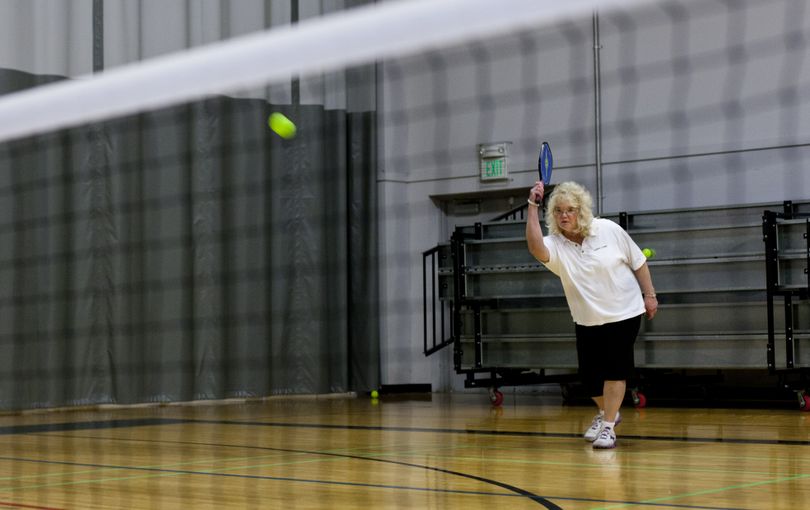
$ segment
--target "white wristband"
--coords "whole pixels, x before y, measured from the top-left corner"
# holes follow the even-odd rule
[[[527,199],[528,204],[532,205],[539,208],[540,206],[540,204],[534,202],[530,199]]]

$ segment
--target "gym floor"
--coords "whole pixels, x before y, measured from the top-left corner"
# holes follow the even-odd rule
[[[2,450],[0,507],[33,509],[142,508],[510,508],[612,509],[630,507],[712,509],[793,509],[806,507],[810,496],[810,414],[793,409],[624,408],[617,449],[598,451],[580,437],[594,415],[591,406],[565,404],[557,397],[508,393],[501,407],[491,408],[486,393],[364,397],[341,396],[286,398],[173,405],[30,412],[0,416]]]

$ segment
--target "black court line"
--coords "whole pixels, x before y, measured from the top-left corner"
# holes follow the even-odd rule
[[[0,435],[28,434],[32,433],[55,432],[125,428],[158,425],[167,425],[188,423],[189,420],[181,419],[145,418],[143,419],[123,419],[103,420],[84,422],[70,422],[4,426],[0,427]]]
[[[55,423],[5,426],[0,427],[0,435],[24,434],[28,433],[107,429],[159,425],[185,424],[192,423],[223,425],[233,425],[288,428],[398,432],[408,432],[481,435],[523,437],[582,438],[580,433],[565,433],[495,430],[438,428],[374,426],[275,422],[267,422],[224,420],[177,419],[169,418],[145,418],[143,419],[117,419],[100,421]],[[737,438],[629,435],[622,434],[621,439],[626,440],[712,443],[805,446],[810,446],[810,440],[753,439]]]
[[[332,481],[313,479],[240,474],[133,466],[59,461],[0,456],[0,460],[104,469],[137,471],[217,477],[278,481],[386,489],[405,490],[465,495],[504,497],[527,497],[527,493],[515,492],[511,494],[453,489],[445,489],[338,481]],[[489,480],[475,476],[427,466],[360,456],[313,451],[285,449],[266,447],[197,442],[148,440],[127,438],[126,441],[180,444],[199,446],[211,446],[244,449],[250,449],[352,458],[371,461],[392,463],[412,467],[423,468],[466,477],[491,484]],[[638,506],[677,508],[696,510],[746,510],[741,508],[688,505],[656,502],[647,502],[570,497],[566,496],[544,496],[549,499],[606,504],[620,504]],[[562,510],[562,508],[546,501],[550,505],[545,508]],[[123,440],[119,438],[98,437],[105,440]],[[506,484],[495,481],[495,485],[507,488]]]
[[[165,419],[132,419],[128,420],[94,421],[90,422],[74,422],[9,426],[0,428],[0,435],[47,432],[57,432],[146,426],[196,423],[228,425],[227,421]],[[550,510],[562,510],[562,508],[542,497],[520,488],[501,482],[469,474],[435,467],[374,458],[310,451],[254,447],[258,449],[348,458],[393,464],[446,473],[452,475],[471,479],[505,489],[515,494],[529,499]],[[200,472],[183,470],[167,470],[156,468],[150,468],[97,465],[77,464],[86,467],[103,467],[113,469],[131,469],[164,472],[179,474],[189,474],[251,478],[266,478],[258,476]],[[4,460],[15,460],[7,457],[0,457]],[[43,461],[43,462],[61,464],[55,461]]]
[[[242,445],[179,441],[110,438],[103,437],[99,439],[180,444],[248,449],[348,458],[399,465],[440,472],[471,479],[503,488],[514,494],[509,494],[399,486],[394,486],[334,481],[299,479],[292,478],[141,467],[78,463],[7,457],[0,456],[0,460],[32,462],[100,468],[158,472],[180,474],[330,484],[479,495],[526,497],[551,510],[563,510],[548,499],[560,500],[703,510],[741,510],[730,507],[716,507],[568,497],[562,496],[540,496],[511,485],[465,473],[429,466],[363,456],[314,451]],[[539,432],[403,427],[315,424],[221,420],[173,419],[148,418],[144,419],[120,419],[84,422],[71,422],[0,427],[0,435],[126,428],[133,427],[198,423],[202,424],[346,430],[417,432],[491,435],[502,436],[580,438],[580,434]],[[706,438],[686,438],[674,436],[626,436],[621,437],[645,440],[666,441],[721,442],[728,443],[810,445],[810,441]]]
[[[301,423],[265,422],[226,420],[193,420],[189,422],[231,425],[259,426],[289,428],[303,428],[347,430],[410,432],[504,436],[527,437],[573,438],[581,439],[581,433],[564,433],[467,429],[404,427],[323,424]],[[749,444],[775,445],[810,446],[810,440],[798,440],[727,438],[667,436],[627,435],[623,434],[619,437],[623,440],[631,439],[645,441],[662,441],[708,443]]]
[[[140,471],[170,474],[178,474],[233,478],[265,480],[270,481],[284,481],[330,485],[351,486],[371,488],[391,489],[471,495],[506,497],[524,497],[519,494],[513,494],[453,489],[437,489],[421,487],[375,484],[358,482],[332,481],[313,479],[226,473],[219,472],[184,470],[121,465],[59,461],[0,456],[0,460],[8,461],[67,466],[128,471]],[[719,509],[706,507],[710,510],[737,510],[735,509]],[[193,443],[197,445],[203,445],[206,443]],[[701,509],[705,507],[690,507]]]
[[[274,448],[270,447],[255,447],[259,449],[281,452],[334,457],[375,462],[416,468],[431,471],[439,472],[474,480],[487,484],[494,485],[516,494],[516,495],[523,496],[534,502],[539,504],[550,510],[561,510],[563,509],[545,498],[518,487],[495,480],[481,477],[466,473],[430,466],[364,456],[326,452],[303,450]],[[234,447],[239,445],[227,445]]]

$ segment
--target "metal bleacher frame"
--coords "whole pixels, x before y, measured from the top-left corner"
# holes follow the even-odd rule
[[[652,247],[657,254],[649,262],[660,304],[659,314],[654,321],[644,321],[636,346],[637,379],[630,384],[632,401],[639,407],[646,405],[645,386],[661,381],[666,374],[676,380],[684,370],[693,370],[692,379],[702,386],[722,380],[724,371],[746,369],[778,376],[780,389],[796,393],[801,409],[810,408],[810,399],[806,393],[810,363],[810,238],[810,202],[777,203],[641,212],[625,212],[603,215],[625,228],[640,247]],[[570,316],[558,279],[530,256],[525,244],[525,206],[520,206],[488,222],[456,227],[449,241],[423,252],[424,352],[427,356],[453,344],[453,370],[464,377],[465,388],[489,388],[493,404],[499,405],[503,397],[499,387],[559,383],[565,396],[570,384],[577,380],[575,341]],[[774,313],[775,297],[784,297],[784,314]],[[785,330],[785,349],[777,349],[776,333]]]
[[[810,397],[806,390],[810,376],[810,370],[799,357],[801,353],[798,348],[797,334],[806,334],[801,328],[797,315],[797,302],[806,302],[810,297],[810,212],[799,210],[799,206],[790,201],[785,201],[780,212],[766,210],[763,215],[763,240],[765,244],[765,262],[766,278],[768,335],[767,352],[767,366],[769,373],[778,375],[780,383],[785,388],[796,392],[800,408],[804,410],[810,410]],[[784,363],[780,365],[777,360],[776,324],[775,301],[778,296],[783,299]]]

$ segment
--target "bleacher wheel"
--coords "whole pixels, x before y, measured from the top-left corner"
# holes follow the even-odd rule
[[[804,412],[810,412],[810,395],[809,395],[803,391],[798,392],[799,404],[800,410]]]
[[[646,397],[643,393],[636,390],[632,390],[631,393],[632,398],[635,408],[641,409],[646,407]]]

